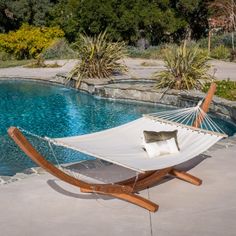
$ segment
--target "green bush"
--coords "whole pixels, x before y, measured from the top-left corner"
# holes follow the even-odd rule
[[[225,47],[226,46],[221,45],[219,46],[218,46],[211,51],[210,56],[215,59],[222,59],[224,60],[229,58],[230,56],[230,49]]]
[[[42,55],[44,58],[45,59],[70,59],[75,58],[77,57],[77,53],[71,48],[67,41],[63,38],[63,39],[54,40],[56,41],[50,46],[46,49],[45,50],[42,54]]]
[[[0,54],[0,61],[4,61],[11,60],[15,59],[14,56],[13,56],[10,54],[3,51],[1,51]]]
[[[77,77],[77,81],[76,86],[79,87],[82,79],[87,78],[107,78],[111,77],[113,73],[119,72],[123,72],[127,70],[127,68],[122,60],[126,56],[125,44],[122,42],[110,42],[107,37],[106,32],[100,34],[91,38],[81,34],[78,44],[78,55],[80,60],[76,66],[72,70],[67,78],[70,80],[75,76]]]
[[[235,81],[231,81],[228,79],[229,80],[216,81],[217,86],[216,95],[223,98],[234,101],[236,101],[236,83]],[[207,92],[210,86],[210,83],[206,83],[203,88],[202,90],[203,92]]]
[[[164,44],[156,47],[152,47],[148,48],[149,56],[148,58],[151,59],[162,59],[163,57],[163,56],[170,46],[169,44]]]
[[[47,48],[55,42],[53,41],[64,36],[64,32],[57,27],[37,27],[24,24],[20,29],[14,32],[10,32],[6,34],[0,34],[0,50],[13,55],[18,59],[22,59],[35,58]]]
[[[229,33],[227,34],[219,35],[215,35],[211,37],[211,48],[213,49],[221,45],[225,46],[226,47],[230,48],[232,47],[232,43],[231,34]],[[199,39],[198,43],[201,48],[208,48],[208,38],[204,38],[200,40]]]
[[[144,50],[145,49],[140,49],[136,47],[131,46],[127,47],[128,55],[129,57],[136,58],[153,59],[162,59],[165,52],[169,47],[174,46],[170,44],[161,44],[163,45],[156,46],[152,46]]]
[[[230,60],[231,62],[236,60],[236,50],[231,50],[230,56]]]
[[[187,90],[195,88],[198,89],[202,88],[204,82],[209,81],[213,79],[208,73],[210,66],[208,62],[208,57],[200,50],[196,47],[187,47],[182,46],[178,47],[172,47],[167,50],[164,55],[164,60],[166,69],[160,72],[154,73],[154,78],[158,78],[157,88],[161,88],[182,89],[187,89]]]
[[[146,51],[147,50],[143,50],[133,46],[127,46],[127,53],[129,57],[134,58],[147,58]]]

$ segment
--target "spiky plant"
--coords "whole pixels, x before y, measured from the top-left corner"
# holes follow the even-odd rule
[[[81,34],[79,37],[78,50],[79,58],[80,60],[72,70],[68,77],[69,80],[74,77],[77,79],[76,86],[79,87],[82,79],[91,78],[109,78],[116,72],[123,72],[127,70],[127,68],[122,60],[126,56],[125,42],[110,42],[105,31],[97,36],[93,37],[89,37]]]
[[[164,55],[164,60],[166,69],[160,72],[154,73],[154,78],[158,78],[157,88],[165,88],[176,89],[180,90],[181,89],[185,89],[189,90],[194,88],[198,89],[202,88],[203,84],[213,80],[213,76],[209,75],[208,71],[211,66],[208,62],[208,56],[200,50],[197,46],[191,47],[179,46],[181,47],[173,47],[166,51]]]

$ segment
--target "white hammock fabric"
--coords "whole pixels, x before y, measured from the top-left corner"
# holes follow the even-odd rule
[[[220,133],[199,129],[176,123],[170,121],[168,122],[153,116],[145,116],[134,121],[121,126],[99,132],[78,136],[59,138],[51,140],[54,144],[70,148],[89,155],[139,172],[143,172],[153,170],[157,170],[174,166],[189,160],[205,151],[221,139],[228,136]],[[171,131],[177,129],[178,131],[178,136],[177,136],[180,149],[180,152],[176,154],[169,154],[160,156],[156,158],[149,158],[147,154],[142,147],[142,135],[144,130],[155,131]]]

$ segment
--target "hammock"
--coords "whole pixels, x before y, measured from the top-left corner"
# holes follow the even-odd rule
[[[76,150],[103,160],[134,170],[140,174],[133,178],[118,183],[106,184],[89,184],[83,181],[78,180],[59,169],[44,159],[33,147],[17,128],[11,127],[8,131],[9,134],[22,150],[34,161],[50,173],[64,181],[79,187],[82,192],[93,192],[110,195],[128,201],[152,211],[158,210],[158,205],[146,199],[134,194],[134,193],[152,185],[165,176],[169,174],[196,185],[200,185],[202,181],[199,179],[185,172],[176,170],[175,166],[189,160],[205,151],[222,138],[227,137],[212,119],[206,113],[216,88],[216,84],[212,84],[205,100],[200,102],[194,107],[162,112],[146,115],[141,118],[127,124],[103,131],[79,136],[52,139],[47,137],[48,142]],[[178,140],[180,152],[176,154],[163,155],[156,158],[149,158],[141,145],[141,138],[143,130],[158,131],[172,131],[178,129]]]
[[[174,123],[167,123],[155,117],[149,115],[136,120],[127,124],[107,130],[95,133],[84,135],[64,138],[54,139],[50,140],[56,145],[59,145],[76,150],[97,158],[140,172],[144,172],[152,170],[157,170],[176,165],[184,162],[202,153],[226,135],[224,134],[196,129],[183,125],[177,125]],[[171,131],[175,129],[178,129],[178,141],[180,149],[180,152],[176,154],[172,154],[162,155],[156,158],[149,158],[147,154],[143,149],[141,144],[142,142],[141,138],[142,136],[143,130],[157,131]]]

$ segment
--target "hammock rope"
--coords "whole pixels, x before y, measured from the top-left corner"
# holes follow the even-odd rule
[[[171,110],[162,111],[148,114],[147,116],[153,118],[158,119],[162,122],[165,123],[165,121],[174,122],[176,125],[181,124],[185,126],[194,127],[192,128],[196,127],[195,123],[198,119],[199,123],[199,128],[204,130],[208,130],[214,132],[225,134],[225,133],[209,115],[201,109],[202,100],[196,105],[198,106],[188,108]]]
[[[52,139],[46,136],[44,137],[38,135],[27,130],[23,128],[18,126],[17,128],[22,132],[23,132],[28,135],[36,138],[40,140],[45,141],[48,145],[51,151],[53,158],[54,158],[59,169],[65,171],[65,168],[61,166],[53,148],[52,145],[53,143],[55,146],[55,142],[52,142]]]

